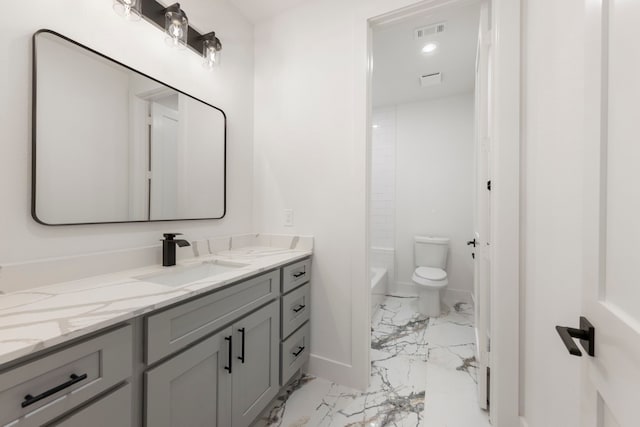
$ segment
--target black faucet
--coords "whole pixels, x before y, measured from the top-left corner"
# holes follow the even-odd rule
[[[175,236],[183,234],[181,233],[165,233],[162,235],[166,238],[162,240],[163,246],[163,256],[162,265],[166,267],[167,266],[174,266],[176,263],[176,246],[183,247],[190,246],[190,244],[187,240],[181,239],[174,240]]]

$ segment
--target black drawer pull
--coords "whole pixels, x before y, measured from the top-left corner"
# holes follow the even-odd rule
[[[224,339],[229,342],[228,349],[228,366],[224,366],[224,369],[228,371],[230,375],[232,372],[232,354],[233,350],[232,341],[232,335],[230,336],[224,338]]]
[[[61,391],[87,378],[87,374],[83,374],[79,376],[75,374],[71,374],[70,379],[66,382],[50,389],[34,397],[30,393],[24,397],[25,400],[21,403],[21,407],[24,408],[37,402]]]
[[[238,356],[238,358],[241,362],[243,365],[245,362],[245,328],[239,328],[238,330],[241,334],[242,338],[241,345],[241,356]]]
[[[307,306],[303,304],[299,305],[298,307],[294,308],[293,309],[294,312],[297,313],[304,309]]]
[[[294,272],[293,277],[297,279],[298,278],[303,276],[307,273],[303,271],[301,272],[295,273]]]
[[[297,357],[305,350],[305,346],[299,346],[297,352],[293,352],[292,354],[296,357]]]

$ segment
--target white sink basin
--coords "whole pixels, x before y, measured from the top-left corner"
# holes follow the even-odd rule
[[[165,271],[134,277],[135,279],[162,285],[175,287],[185,285],[203,279],[232,271],[247,266],[248,264],[237,263],[217,261],[207,261],[195,265],[170,267]]]

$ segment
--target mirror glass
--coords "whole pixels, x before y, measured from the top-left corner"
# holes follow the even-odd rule
[[[225,212],[225,174],[226,118],[223,111],[108,58],[50,30],[41,30],[34,37],[33,172],[32,214],[35,220],[46,225],[222,218]]]

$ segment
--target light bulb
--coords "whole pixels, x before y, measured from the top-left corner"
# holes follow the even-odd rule
[[[139,20],[141,16],[140,5],[140,0],[114,0],[113,4],[113,8],[116,13],[121,16],[127,20]]]
[[[186,47],[188,30],[188,20],[186,15],[179,7],[177,3],[168,7],[165,13],[165,25],[166,41],[168,45],[181,48]]]
[[[218,65],[220,61],[220,56],[222,48],[222,45],[219,39],[216,37],[214,32],[203,35],[202,37],[203,41],[203,48],[202,55],[204,60],[203,65],[207,68],[211,69]]]
[[[174,39],[181,39],[183,35],[183,31],[179,23],[177,24],[175,23],[170,26],[169,31],[169,32]]]

